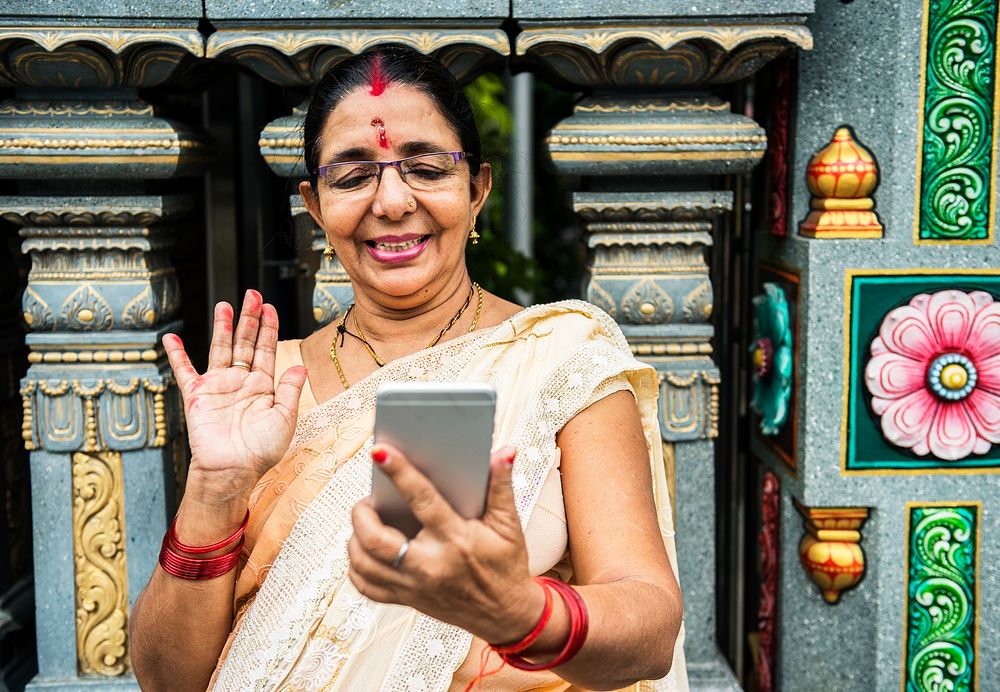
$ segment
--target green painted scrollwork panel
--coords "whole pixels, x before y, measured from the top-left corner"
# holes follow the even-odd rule
[[[992,235],[992,221],[996,70],[997,0],[930,0],[926,3],[925,64],[922,124],[918,242],[988,241]]]
[[[976,689],[976,604],[978,505],[953,506],[911,506],[909,514],[909,551],[907,605],[905,692],[948,690],[959,692]]]

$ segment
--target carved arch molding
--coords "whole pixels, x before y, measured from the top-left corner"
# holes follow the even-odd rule
[[[807,27],[797,23],[709,25],[642,25],[530,24],[513,41],[505,31],[495,27],[461,26],[427,22],[375,28],[223,28],[206,36],[191,26],[132,28],[0,26],[0,86],[94,89],[137,88],[159,85],[206,60],[234,62],[247,67],[269,81],[285,86],[305,86],[316,82],[325,71],[342,59],[376,45],[402,44],[443,60],[461,80],[468,80],[483,70],[507,60],[515,70],[534,66],[555,83],[579,87],[607,87],[634,92],[724,84],[748,77],[773,58],[792,47],[811,49],[812,38]]]

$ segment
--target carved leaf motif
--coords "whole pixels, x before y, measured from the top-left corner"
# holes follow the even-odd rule
[[[26,324],[34,331],[45,331],[54,330],[55,326],[55,317],[51,308],[31,286],[26,288],[22,301],[23,316]]]
[[[703,322],[708,320],[711,315],[712,309],[712,290],[711,285],[706,276],[706,280],[700,283],[690,292],[685,296],[682,309],[683,321],[688,322]]]
[[[660,324],[669,322],[673,316],[674,310],[673,302],[669,294],[652,280],[644,279],[632,287],[626,294],[622,302],[622,315],[625,322],[633,324]]]
[[[105,451],[96,453],[77,452],[73,456],[73,515],[78,667],[81,673],[114,676],[120,675],[130,668],[126,645],[126,624],[128,608],[124,531],[124,497],[121,454],[116,452]]]
[[[130,300],[125,306],[122,312],[122,326],[138,329],[150,327],[157,322],[158,312],[153,302],[152,290],[147,284],[141,292]]]
[[[83,284],[71,294],[64,302],[60,311],[67,328],[88,331],[108,331],[114,327],[114,317],[111,307],[101,294],[90,284]]]
[[[313,295],[313,312],[314,318],[319,325],[324,325],[329,323],[335,319],[339,318],[345,309],[328,290],[326,290],[317,283]]]
[[[906,647],[905,686],[907,690],[931,689],[924,684],[930,675],[925,671],[935,671],[940,689],[973,689],[975,685],[977,656],[976,641],[977,617],[977,534],[979,530],[979,508],[974,505],[914,507],[910,509],[909,553],[906,628],[907,636]]]
[[[597,280],[592,280],[588,283],[587,294],[587,300],[595,305],[599,307],[612,317],[617,319],[618,312],[616,302],[612,296],[601,286]]]

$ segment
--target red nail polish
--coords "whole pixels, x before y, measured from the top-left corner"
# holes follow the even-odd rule
[[[387,461],[388,455],[387,450],[380,448],[373,450],[371,455],[373,460],[374,461],[379,464],[383,464]]]
[[[509,458],[508,457],[507,462],[509,465],[513,465],[516,459],[516,452],[515,454],[511,454]]]

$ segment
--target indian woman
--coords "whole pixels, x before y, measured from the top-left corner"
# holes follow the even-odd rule
[[[388,47],[362,53],[337,64],[315,88],[304,123],[305,161],[310,176],[300,186],[303,201],[351,280],[355,301],[338,319],[302,340],[278,341],[278,314],[257,291],[247,291],[238,316],[227,302],[216,305],[207,369],[198,373],[177,334],[162,338],[183,401],[191,459],[182,500],[155,569],[130,618],[131,662],[143,690],[524,690],[687,689],[682,646],[682,606],[657,415],[657,380],[653,369],[635,360],[615,321],[591,304],[574,300],[523,308],[482,289],[468,273],[465,257],[476,237],[475,220],[491,191],[491,166],[483,160],[472,109],[445,66],[412,50]],[[481,518],[462,519],[400,449],[373,442],[376,390],[384,382],[490,383],[498,392],[486,508]],[[414,539],[383,523],[369,500],[373,473],[386,474],[423,526]]]

